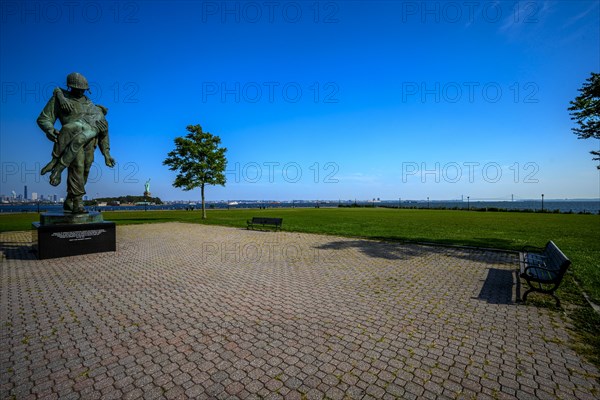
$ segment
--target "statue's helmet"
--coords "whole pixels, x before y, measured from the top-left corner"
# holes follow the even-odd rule
[[[82,74],[75,72],[71,73],[67,76],[67,86],[71,88],[81,89],[85,90],[89,89],[88,81],[87,80]]]

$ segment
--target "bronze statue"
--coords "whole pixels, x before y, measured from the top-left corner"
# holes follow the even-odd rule
[[[115,161],[110,155],[110,150],[108,132],[108,123],[105,117],[108,111],[105,107],[94,104],[84,93],[90,88],[85,77],[78,73],[72,73],[67,76],[67,90],[56,88],[51,99],[47,103],[37,120],[38,125],[45,133],[48,139],[54,142],[51,161],[41,171],[42,176],[51,171],[50,180],[51,185],[56,186],[60,184],[62,171],[68,167],[67,188],[67,196],[63,206],[64,210],[74,213],[85,213],[82,200],[85,190],[85,186],[94,157],[94,150],[98,145],[104,157],[106,165],[113,168]],[[53,127],[58,118],[62,126],[60,132]]]

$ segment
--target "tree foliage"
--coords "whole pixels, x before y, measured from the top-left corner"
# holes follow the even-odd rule
[[[581,139],[586,139],[591,138],[600,139],[600,74],[592,72],[590,76],[579,90],[580,95],[570,102],[571,119],[579,125],[571,130]],[[600,151],[590,151],[595,156],[594,160],[600,160]],[[600,169],[600,165],[598,165],[597,169]]]
[[[188,191],[200,186],[202,201],[202,216],[206,219],[204,192],[205,185],[225,185],[226,179],[224,173],[227,163],[225,155],[227,149],[220,146],[221,142],[220,138],[202,130],[201,125],[190,125],[186,128],[189,133],[184,137],[175,138],[175,149],[168,153],[167,157],[163,162],[170,170],[178,172],[172,186]]]

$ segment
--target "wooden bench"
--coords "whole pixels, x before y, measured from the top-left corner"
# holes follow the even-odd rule
[[[254,228],[255,226],[259,226],[262,228],[268,227],[272,227],[276,230],[281,228],[282,222],[282,218],[255,217],[253,217],[252,220],[247,220],[247,229]]]
[[[532,291],[549,294],[556,299],[556,306],[560,308],[560,301],[554,293],[559,286],[565,273],[570,265],[572,263],[557,246],[550,240],[541,252],[534,252],[530,250],[533,248],[524,248],[520,255],[520,276],[526,280],[530,288],[523,294],[523,301],[526,301],[527,295]]]

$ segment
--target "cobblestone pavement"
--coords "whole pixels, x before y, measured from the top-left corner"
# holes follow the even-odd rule
[[[599,371],[569,348],[570,339],[560,313],[516,303],[516,264],[515,255],[485,251],[387,243],[285,232],[265,232],[189,224],[168,223],[117,227],[118,252],[40,261],[31,257],[29,232],[0,233],[1,243],[1,398],[86,398],[169,398],[404,399],[429,398],[564,398],[596,399],[600,396]]]

